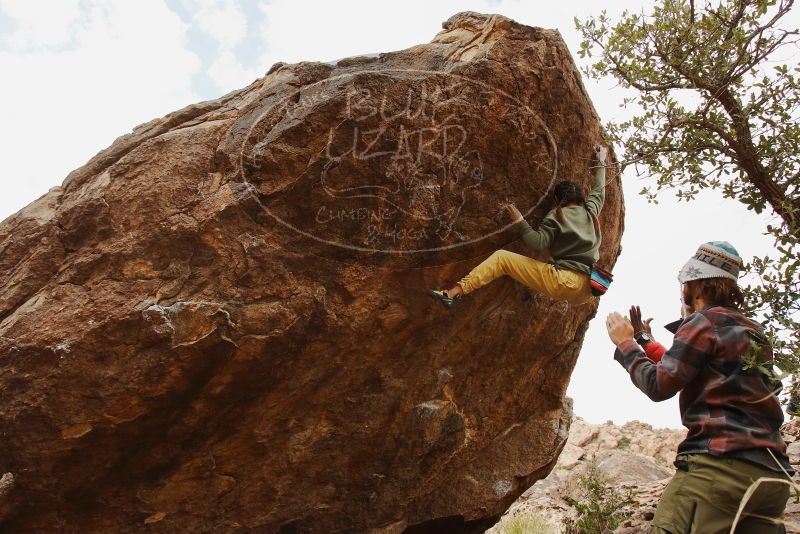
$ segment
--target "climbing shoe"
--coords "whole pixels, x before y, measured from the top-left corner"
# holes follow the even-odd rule
[[[428,293],[431,297],[440,301],[443,305],[449,309],[453,308],[455,304],[461,297],[461,295],[457,295],[454,297],[449,297],[445,290],[439,290],[429,289]]]

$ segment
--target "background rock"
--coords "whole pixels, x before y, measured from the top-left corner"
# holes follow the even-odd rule
[[[406,50],[323,63],[275,64],[264,78],[219,99],[193,105],[135,128],[67,177],[64,184],[0,224],[0,473],[13,472],[15,484],[0,502],[0,521],[7,532],[478,532],[492,523],[523,490],[548,473],[565,441],[571,415],[564,391],[596,303],[574,307],[538,296],[528,299],[520,286],[506,278],[478,292],[451,314],[428,299],[423,290],[456,280],[498,246],[524,251],[500,212],[501,203],[513,200],[533,222],[547,212],[547,195],[555,180],[571,178],[590,185],[592,145],[601,141],[601,126],[559,33],[523,26],[503,17],[464,13],[452,17],[431,43]],[[611,268],[619,251],[624,209],[618,177],[611,171],[604,212],[602,262]]]
[[[587,473],[590,463],[594,462],[599,472],[614,483],[622,491],[631,490],[636,500],[626,514],[644,518],[634,524],[642,532],[650,518],[663,488],[674,472],[673,462],[678,444],[685,438],[685,431],[670,429],[655,429],[644,423],[633,421],[619,427],[610,422],[600,425],[589,424],[579,417],[574,417],[568,441],[554,469],[547,478],[534,484],[509,509],[503,517],[503,523],[516,515],[529,514],[539,516],[558,531],[566,521],[578,517],[568,499],[579,499],[579,478]],[[487,532],[491,534],[504,534],[502,522]]]
[[[610,423],[592,425],[575,416],[569,438],[554,469],[546,479],[537,482],[510,507],[499,524],[488,530],[486,534],[505,534],[503,526],[516,516],[529,514],[541,518],[558,533],[566,521],[577,518],[576,510],[569,504],[569,498],[578,498],[579,479],[588,469],[589,462],[594,461],[599,471],[622,492],[630,491],[633,501],[622,511],[627,518],[616,530],[614,534],[639,534],[647,531],[663,491],[675,472],[673,462],[679,443],[685,438],[685,431],[672,429],[654,429],[649,425],[634,420],[619,428]],[[791,464],[800,467],[800,420],[796,419],[783,426],[782,433],[787,443]],[[792,497],[787,506],[785,520],[787,534],[800,534],[800,503]],[[618,439],[617,445],[610,445],[612,435]],[[794,475],[795,484],[800,484],[800,476]]]
[[[662,481],[649,484],[632,486],[636,499],[628,512],[631,517],[616,530],[614,534],[637,534],[644,531],[652,518],[661,495],[670,479],[666,479]],[[791,464],[795,466],[795,470],[800,470],[800,420],[794,419],[784,425],[782,429],[782,434],[788,446],[789,459]],[[787,505],[784,520],[787,534],[800,534],[800,503],[796,497],[791,497]],[[796,487],[800,490],[800,475],[795,474],[793,478]]]

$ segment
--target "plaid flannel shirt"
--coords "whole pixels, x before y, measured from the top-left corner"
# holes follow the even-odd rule
[[[688,430],[687,438],[679,445],[678,454],[704,453],[747,460],[781,472],[767,449],[771,449],[781,466],[789,472],[793,472],[786,456],[786,445],[779,432],[784,420],[782,409],[776,395],[780,383],[771,381],[757,369],[743,370],[742,357],[753,353],[753,342],[763,338],[763,328],[733,308],[710,306],[687,317],[676,332],[673,345],[658,362],[652,362],[634,340],[626,341],[616,349],[615,358],[629,373],[634,384],[654,401],[667,400],[680,391],[679,403],[682,421]],[[768,365],[772,362],[772,352],[765,345],[762,356]]]

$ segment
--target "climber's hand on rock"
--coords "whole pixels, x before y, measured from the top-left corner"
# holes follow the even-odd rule
[[[608,148],[605,146],[597,144],[594,148],[596,157],[601,164],[605,164],[607,158],[608,152]]]
[[[629,319],[617,312],[613,312],[607,316],[606,324],[609,336],[612,342],[618,346],[624,342],[629,340],[633,340],[634,332],[634,328]]]
[[[629,314],[631,323],[634,329],[635,334],[645,331],[652,340],[652,332],[650,324],[653,319],[649,318],[643,321],[641,311],[639,305],[635,305],[630,308]]]
[[[505,206],[508,213],[512,219],[512,222],[515,223],[522,222],[524,219],[520,211],[512,204],[509,204]]]

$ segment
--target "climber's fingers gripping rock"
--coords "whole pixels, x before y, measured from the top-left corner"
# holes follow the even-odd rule
[[[504,207],[511,218],[513,223],[517,223],[523,221],[524,219],[520,211],[512,204],[508,204]]]
[[[600,163],[605,164],[607,158],[608,152],[608,147],[599,144],[594,146],[595,155]]]

